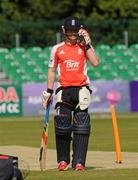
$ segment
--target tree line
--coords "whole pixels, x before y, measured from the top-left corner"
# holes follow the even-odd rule
[[[39,46],[43,47],[49,45],[53,45],[56,41],[56,32],[61,32],[61,26],[65,18],[72,15],[80,18],[84,22],[84,26],[88,29],[91,35],[93,40],[95,44],[106,43],[112,45],[116,43],[123,43],[123,35],[124,31],[128,31],[129,39],[129,43],[136,43],[138,36],[137,30],[138,28],[138,5],[137,0],[87,0],[61,0],[59,1],[49,0],[0,0],[0,46],[5,47],[11,47],[15,46],[15,34],[20,34],[20,41],[22,46]]]

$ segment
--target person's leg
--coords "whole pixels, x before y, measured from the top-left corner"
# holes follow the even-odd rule
[[[86,112],[76,112],[74,116],[73,133],[73,154],[72,167],[75,168],[76,168],[76,165],[80,164],[84,167],[85,167],[86,157],[88,145],[89,136],[90,132],[90,117],[88,113]]]
[[[65,162],[63,165],[71,163],[70,162],[70,144],[71,140],[72,126],[71,122],[72,118],[72,114],[71,105],[67,102],[69,102],[70,98],[67,94],[69,94],[65,91],[63,91],[60,87],[60,91],[58,88],[56,92],[57,96],[57,102],[55,107],[56,111],[56,114],[54,118],[55,132],[56,145],[57,155],[57,161],[59,164],[59,170],[60,168],[60,162],[61,164],[61,169],[62,171],[62,162]],[[63,169],[64,171],[64,166]]]
[[[67,111],[68,110],[64,108],[64,114],[55,115],[54,119],[55,121],[55,129],[56,143],[57,155],[57,159],[58,163],[62,161],[65,161],[68,165],[70,162],[70,145],[71,137],[72,127],[70,117],[71,112]]]
[[[72,126],[71,122],[72,118],[72,112],[70,106],[63,102],[58,102],[56,105],[56,110],[57,112],[54,118],[55,124],[55,133],[56,141],[57,159],[58,164],[59,162],[58,169],[61,170],[66,170],[67,166],[70,162],[70,144],[71,140]]]
[[[88,107],[91,101],[91,91],[90,89],[86,87],[81,87],[78,93],[78,103],[74,111],[73,131],[73,154],[72,167],[76,169],[77,170],[83,170],[85,166],[87,150],[88,148],[88,143],[90,132],[90,116],[88,113]]]

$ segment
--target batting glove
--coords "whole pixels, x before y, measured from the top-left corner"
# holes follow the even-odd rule
[[[52,99],[53,90],[51,89],[47,89],[47,91],[43,91],[41,96],[42,102],[42,106],[43,104],[44,109],[47,109],[49,103]]]
[[[78,33],[80,35],[78,36],[83,36],[85,43],[85,45],[91,44],[91,39],[89,34],[86,30],[81,28]]]

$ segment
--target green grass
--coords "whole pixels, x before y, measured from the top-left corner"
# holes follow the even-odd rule
[[[113,170],[94,170],[90,169],[92,170],[82,171],[84,172],[74,171],[70,170],[70,171],[63,172],[59,172],[56,170],[52,170],[44,172],[31,172],[29,177],[28,180],[46,180],[46,179],[50,180],[54,180],[55,178],[59,180],[92,180],[112,180],[136,180],[138,177],[138,169],[131,169]]]
[[[56,170],[49,170],[45,172],[31,172],[29,178],[28,176],[28,180],[55,180],[55,178],[59,180],[79,180],[108,180],[134,180],[138,179],[138,169],[130,169],[112,170],[95,170],[91,169],[86,171],[80,172],[71,170],[64,172],[59,172]]]
[[[0,146],[7,145],[21,145],[35,147],[40,147],[40,142],[41,134],[43,126],[43,117],[0,117]],[[63,179],[72,180],[70,179],[78,180],[99,179],[106,180],[104,179],[114,180],[118,179],[119,180],[127,180],[138,179],[138,169],[133,169],[99,170],[92,168],[86,171],[82,172],[77,172],[70,170],[66,172],[59,172],[56,170],[49,170],[45,172],[35,171],[31,171],[27,179],[30,180],[55,180],[55,176],[59,180],[65,180]],[[96,151],[115,151],[114,140],[113,134],[112,121],[110,117],[104,118],[100,118],[97,116],[92,115],[91,118],[92,129],[89,144],[89,150]],[[127,152],[138,152],[138,141],[137,143],[138,131],[137,132],[138,123],[137,116],[132,118],[129,116],[123,117],[125,116],[118,116],[117,121],[119,130],[121,146],[121,150]],[[51,115],[49,125],[49,141],[48,148],[55,149],[54,127],[53,122],[53,117]]]
[[[0,117],[0,145],[21,145],[35,147],[39,147],[40,145],[40,138],[43,126],[43,121],[42,117],[15,117],[7,118],[2,117],[1,119]],[[114,151],[114,140],[112,124],[112,120],[109,118],[103,118],[95,117],[91,116],[91,122],[92,126],[90,139],[89,144],[89,150],[98,151]],[[138,122],[137,118],[118,118],[117,120],[118,124],[121,146],[122,151],[134,152],[138,152],[138,144],[137,140],[138,134],[137,128],[138,126]],[[49,145],[48,145],[50,149],[55,149],[54,127],[53,122],[53,117],[51,117],[49,124]]]

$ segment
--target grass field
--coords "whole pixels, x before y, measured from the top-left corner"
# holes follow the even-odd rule
[[[43,126],[43,117],[0,117],[0,146],[9,145],[21,145],[33,147],[40,147],[40,138]],[[134,179],[138,179],[138,169],[126,169],[104,170],[89,169],[83,172],[75,172],[71,170],[66,172],[59,172],[56,170],[49,170],[45,172],[35,171],[31,171],[27,179],[30,180],[45,180],[43,179],[53,180],[57,177],[59,180],[68,179],[81,180],[81,179],[85,180],[92,179],[109,179],[113,180],[118,179],[123,180]],[[92,129],[89,144],[89,150],[94,151],[115,151],[112,123],[110,116],[105,116],[103,117],[95,115],[91,115]],[[137,132],[138,123],[137,114],[129,114],[123,115],[118,114],[117,117],[121,146],[121,150],[125,152],[138,152],[138,141],[137,143],[138,131]],[[53,124],[53,117],[51,116],[49,127],[49,143],[48,148],[55,149],[54,129]]]

